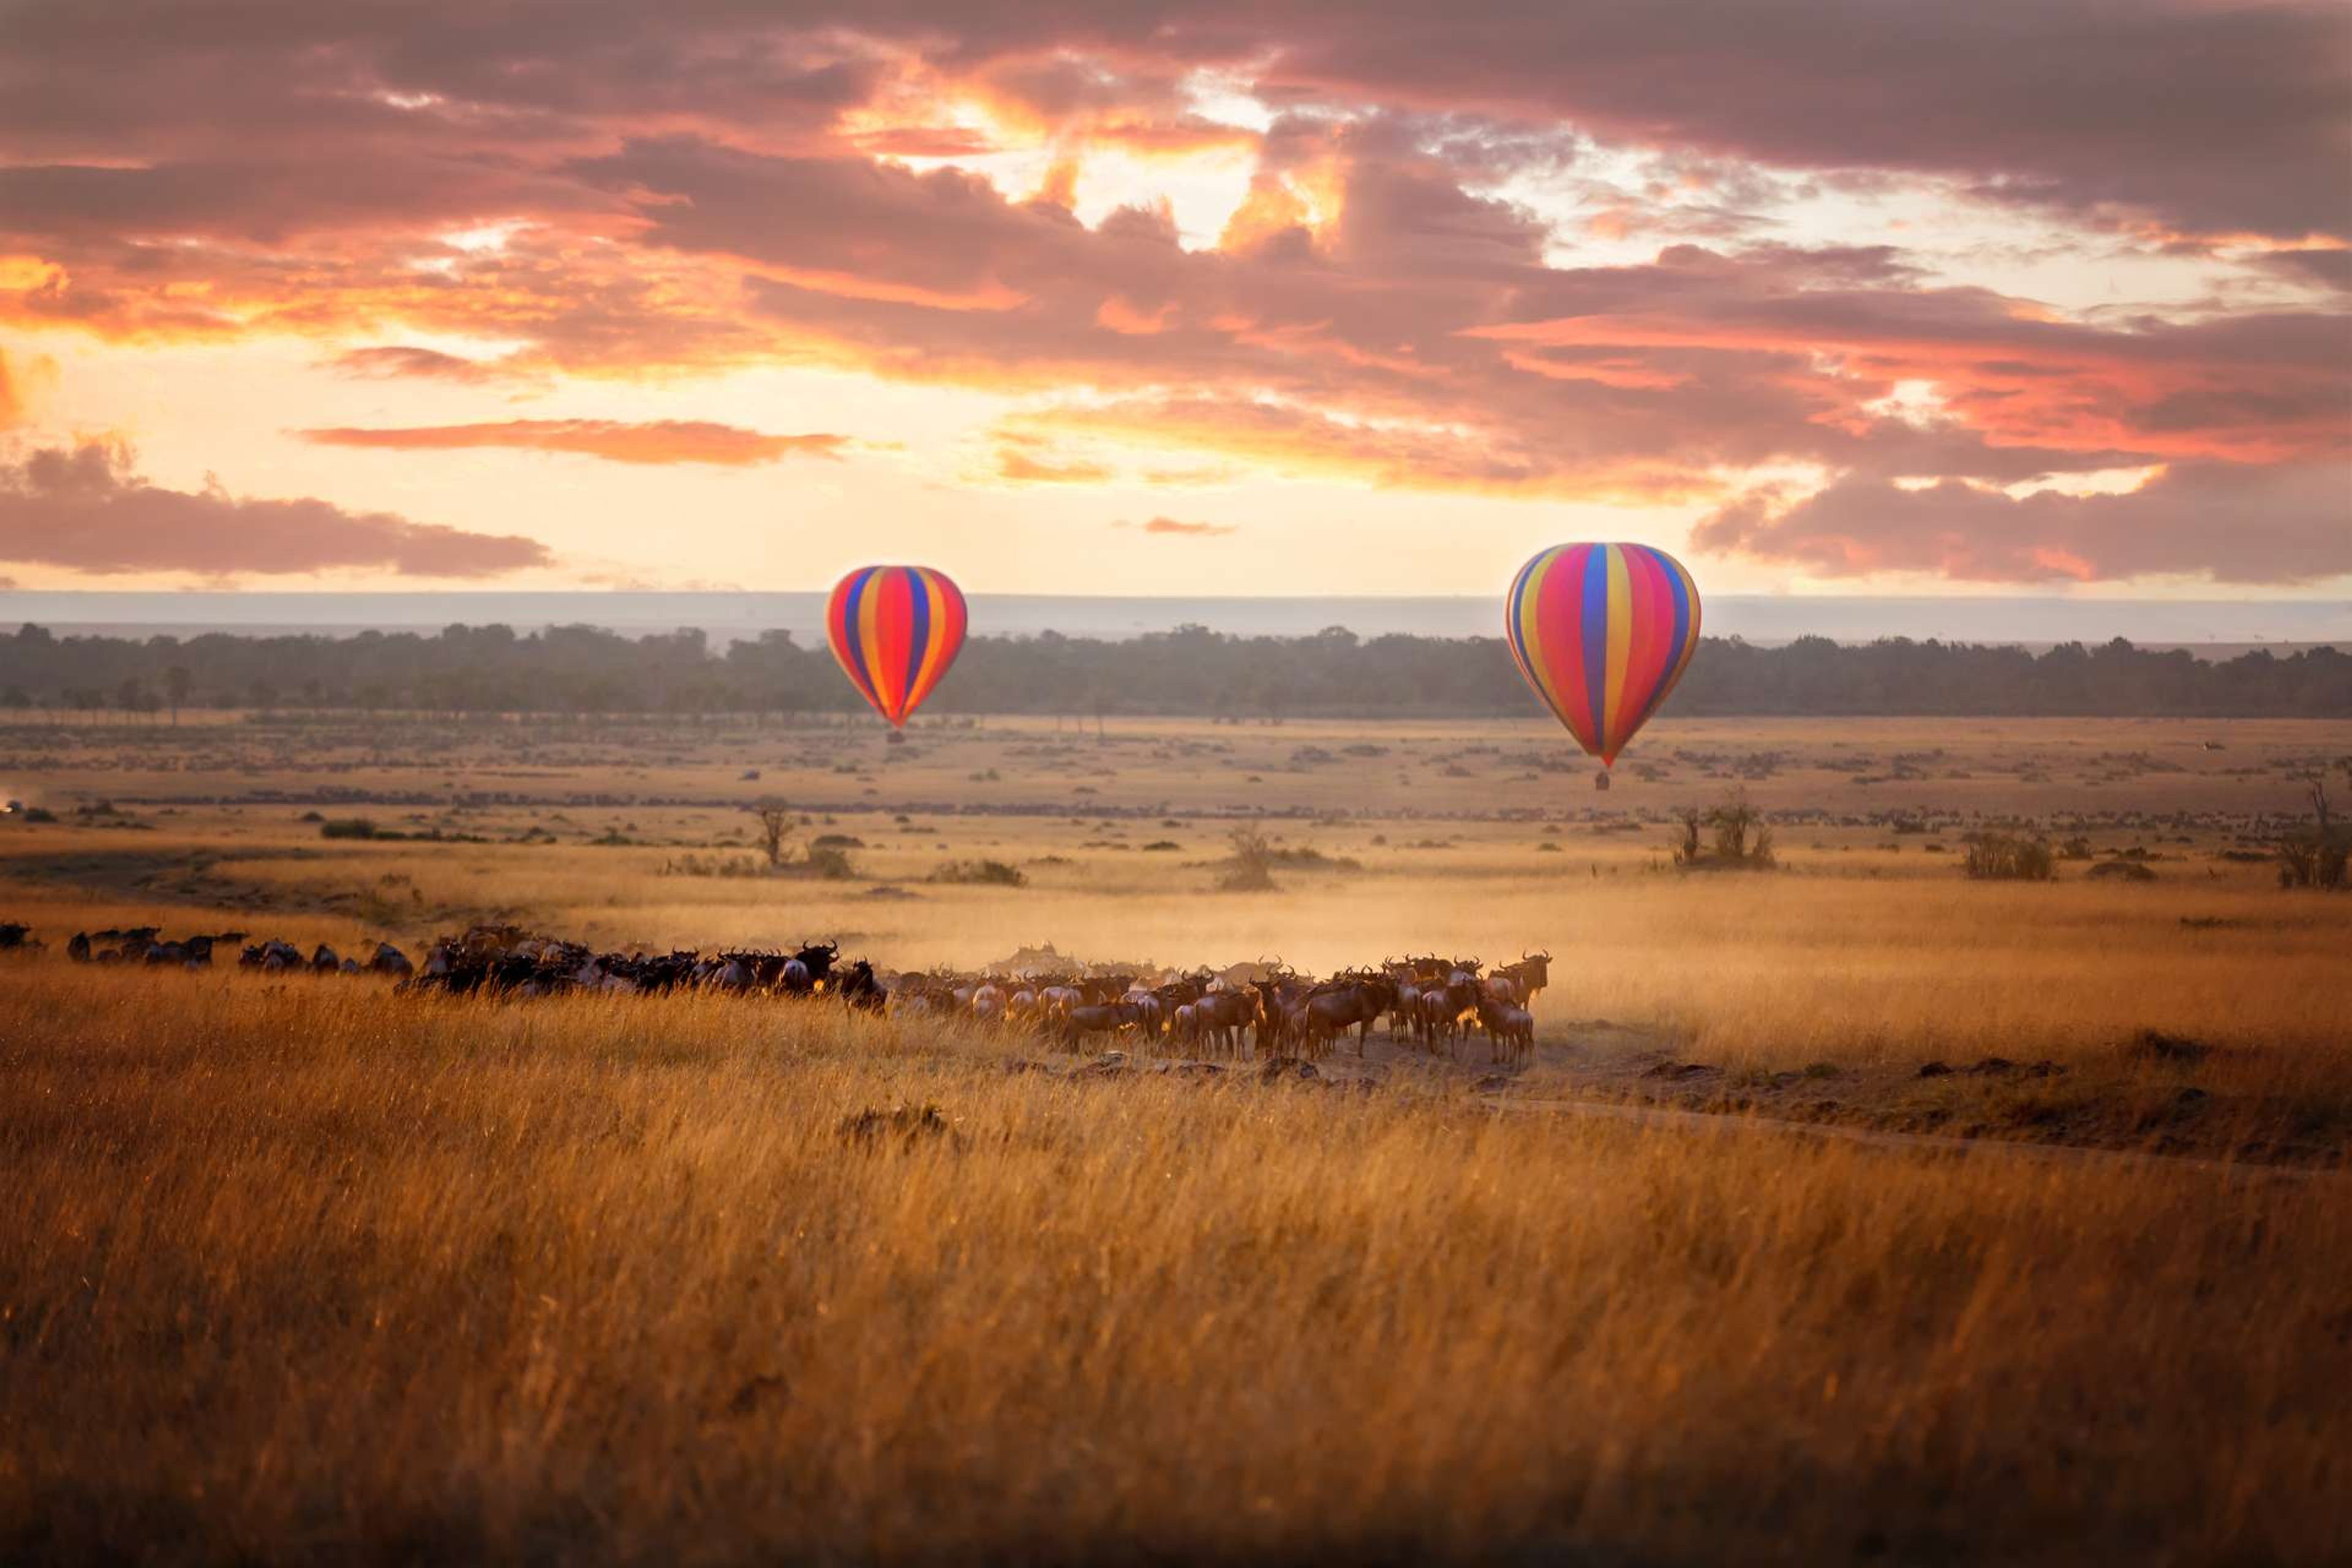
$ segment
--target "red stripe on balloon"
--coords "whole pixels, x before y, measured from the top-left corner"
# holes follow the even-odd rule
[[[912,620],[910,573],[902,568],[887,568],[877,574],[868,591],[877,593],[875,647],[866,650],[868,670],[881,701],[884,715],[894,726],[903,722],[907,712],[905,684]]]
[[[1581,626],[1584,584],[1593,546],[1580,543],[1554,557],[1538,588],[1537,625],[1541,647],[1530,650],[1530,657],[1538,659],[1551,681],[1559,718],[1589,751],[1597,750],[1599,739],[1591,713]]]

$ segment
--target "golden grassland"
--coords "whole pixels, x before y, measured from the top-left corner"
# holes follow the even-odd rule
[[[2337,1180],[2147,1165],[1937,1159],[1725,1131],[1714,1135],[1502,1112],[1444,1084],[1351,1093],[1310,1085],[1007,1074],[996,1041],[733,1000],[386,1003],[381,990],[54,969],[0,991],[0,1172],[16,1217],[0,1232],[0,1558],[706,1560],[1255,1555],[1371,1560],[1581,1552],[1585,1562],[2329,1562],[2352,1538],[2352,1242]],[[843,1119],[900,1100],[942,1108],[947,1133],[852,1141]]]
[[[2352,748],[2340,723],[1661,722],[1605,795],[1534,726],[988,724],[885,748],[872,733],[758,726],[206,725],[0,730],[0,790],[62,818],[0,822],[0,918],[30,921],[52,949],[0,966],[0,1558],[1076,1559],[1123,1553],[1679,1561],[2336,1562],[2352,1552],[2352,899],[2281,892],[2250,849],[2301,807],[2297,771]],[[1313,970],[1410,952],[1556,957],[1530,1064],[1425,1063],[1381,1037],[1314,1082],[1085,1069],[1023,1037],[710,996],[485,1003],[394,994],[382,983],[77,968],[58,956],[73,930],[131,924],[406,947],[484,918],[618,946],[778,945],[826,935],[890,968],[977,964],[1045,942],[1085,958],[1185,965],[1277,955]],[[1738,786],[1776,818],[1779,871],[1685,876],[1666,864],[1667,813]],[[2049,885],[1969,883],[1954,866],[1965,832],[2018,819],[2089,844]],[[2291,1164],[1950,1153],[1798,1137],[1787,1120]],[[756,859],[745,803],[793,804],[793,838],[851,837],[852,879],[713,874]],[[1323,861],[1276,866],[1272,893],[1216,889],[1237,819]],[[1546,1110],[1598,1099],[1743,1111],[1693,1127]],[[936,1103],[949,1133],[848,1141],[844,1118]],[[933,881],[941,862],[988,858],[1024,871],[1019,889]],[[315,813],[442,841],[328,840]],[[2128,851],[2154,880],[2092,879]]]

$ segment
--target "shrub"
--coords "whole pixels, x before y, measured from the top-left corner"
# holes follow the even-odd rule
[[[935,883],[1013,887],[1027,886],[1026,875],[1013,866],[993,859],[971,859],[944,861],[931,874],[929,880]]]
[[[824,880],[843,880],[855,879],[856,872],[846,850],[841,847],[813,845],[807,851],[802,865],[795,868],[802,874]]]
[[[1987,832],[1972,835],[1967,839],[1962,870],[1972,879],[2049,880],[2053,873],[2053,854],[2047,840]]]
[[[362,817],[324,820],[320,825],[320,837],[325,839],[340,839],[361,840],[374,839],[380,836],[378,826],[372,819]]]
[[[1220,889],[1233,891],[1265,891],[1276,887],[1270,871],[1276,858],[1275,847],[1263,830],[1252,825],[1235,827],[1228,837],[1234,852],[1218,883]]]

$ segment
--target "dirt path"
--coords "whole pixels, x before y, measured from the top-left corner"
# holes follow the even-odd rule
[[[1586,1117],[1719,1135],[1777,1135],[1844,1142],[1899,1152],[2039,1160],[2061,1163],[2124,1165],[2141,1168],[2199,1169],[2233,1179],[2352,1180],[2352,1170],[2253,1162],[2082,1145],[1883,1131],[1826,1122],[1799,1121],[1746,1112],[1710,1112],[1578,1100],[1526,1100],[1498,1092],[1486,1098],[1497,1113],[1543,1113]]]

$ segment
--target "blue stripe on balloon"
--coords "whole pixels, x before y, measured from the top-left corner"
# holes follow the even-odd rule
[[[1546,560],[1550,552],[1540,553],[1524,566],[1514,580],[1507,611],[1507,638],[1524,674],[1532,672],[1532,667],[1528,662],[1522,637],[1521,615],[1524,597],[1530,579],[1538,565]]]
[[[1610,546],[1595,545],[1587,552],[1583,587],[1581,626],[1587,690],[1594,741],[1600,744],[1606,737],[1605,689],[1608,662]]]
[[[1685,650],[1690,630],[1690,606],[1688,590],[1682,572],[1673,561],[1659,552],[1653,552],[1657,570],[1663,574],[1668,584],[1675,609],[1675,631],[1669,646],[1672,651],[1662,669],[1661,683],[1671,679]],[[1654,692],[1651,701],[1654,706],[1659,698]]]
[[[909,705],[916,696],[916,685],[924,659],[929,649],[931,613],[931,574],[921,569],[908,569],[911,614],[910,628],[902,689]]]

